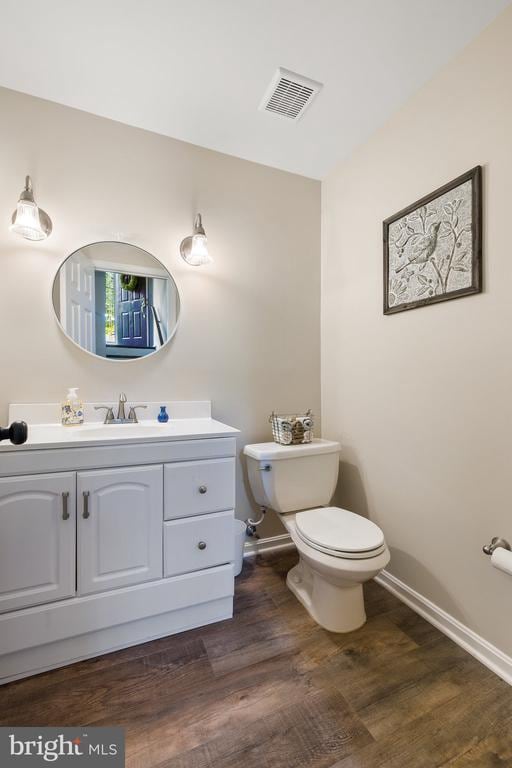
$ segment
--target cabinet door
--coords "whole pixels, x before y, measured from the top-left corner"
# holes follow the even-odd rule
[[[159,466],[135,467],[79,472],[77,477],[78,521],[78,587],[80,594],[94,593],[162,578],[163,467]]]
[[[0,479],[0,611],[8,611],[69,597],[75,594],[76,493],[74,472]]]

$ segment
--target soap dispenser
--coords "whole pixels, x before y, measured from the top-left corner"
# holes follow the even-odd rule
[[[84,417],[83,404],[78,395],[78,388],[74,387],[68,389],[68,391],[66,398],[62,403],[61,413],[62,425],[69,426],[80,425],[84,423]]]

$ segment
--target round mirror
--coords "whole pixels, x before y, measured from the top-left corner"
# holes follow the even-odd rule
[[[149,253],[134,245],[113,241],[104,241],[85,246],[72,253],[61,265],[54,279],[52,295],[55,314],[62,330],[77,345],[88,352],[107,359],[125,361],[147,356],[161,349],[173,336],[177,327],[180,310],[179,294],[174,279],[161,262]]]

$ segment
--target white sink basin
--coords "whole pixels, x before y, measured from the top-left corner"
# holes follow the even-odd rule
[[[76,427],[62,427],[66,432],[66,436],[72,439],[82,440],[101,439],[105,438],[110,439],[117,439],[141,437],[152,435],[157,435],[169,432],[169,428],[167,424],[149,424],[136,423],[134,424],[94,424],[83,425]],[[57,425],[55,430],[59,430],[59,425]]]

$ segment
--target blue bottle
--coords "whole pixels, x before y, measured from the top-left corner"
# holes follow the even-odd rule
[[[160,406],[160,411],[157,418],[159,423],[167,423],[169,419],[169,416],[166,410],[166,406]]]

